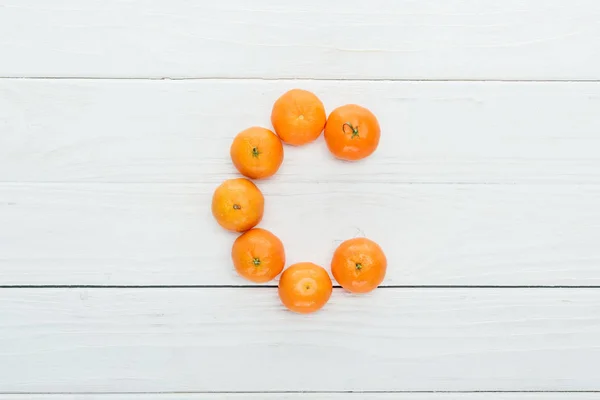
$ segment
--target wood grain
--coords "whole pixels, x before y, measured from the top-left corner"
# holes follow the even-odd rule
[[[345,239],[365,235],[380,243],[388,255],[389,267],[385,285],[600,285],[598,242],[600,235],[600,186],[520,185],[427,185],[327,183],[287,183],[278,178],[258,185],[266,196],[266,213],[261,226],[277,234],[285,245],[288,264],[301,261],[316,262],[328,268],[334,249]],[[230,253],[235,235],[220,229],[210,213],[210,200],[216,184],[1,184],[0,192],[0,285],[245,285],[251,283],[237,276],[231,264]]]
[[[273,0],[221,0],[217,2],[130,0],[76,1],[0,0],[0,287],[0,400],[168,400],[231,399],[394,400],[590,400],[599,398],[600,332],[600,156],[600,2],[593,0],[434,0],[423,2],[408,0],[306,0],[295,4]],[[289,263],[307,260],[327,266],[334,248],[345,238],[366,235],[383,245],[391,265],[383,287],[366,296],[353,296],[337,288],[323,312],[303,317],[283,310],[274,287],[254,287],[234,274],[228,254],[234,236],[216,226],[207,207],[213,190],[224,178],[236,176],[227,153],[234,134],[251,125],[268,126],[272,102],[293,86],[312,90],[324,100],[327,110],[352,101],[375,111],[384,131],[377,154],[361,163],[341,163],[329,156],[322,139],[302,149],[286,147],[286,161],[276,178],[259,183],[268,201],[263,224],[284,239]]]
[[[594,0],[509,0],[438,0],[423,2],[407,0],[364,0],[348,2],[343,0],[306,0],[296,4],[284,4],[276,0],[224,0],[220,2],[127,0],[80,1],[2,0],[0,4],[0,75],[19,77],[223,77],[369,79],[548,79],[587,80],[600,78],[599,24],[600,4]]]
[[[600,390],[595,367],[600,361],[600,297],[598,289],[382,289],[365,296],[351,296],[336,288],[330,302],[317,314],[302,316],[285,311],[279,303],[275,288],[223,289],[15,289],[0,291],[0,355],[5,367],[0,377],[0,392],[110,392],[231,391],[276,391],[527,390]]]
[[[376,113],[382,127],[381,145],[373,156],[359,163],[345,163],[333,160],[322,140],[301,148],[285,147],[285,163],[279,174],[286,182],[419,183],[455,183],[600,184],[600,158],[597,150],[600,143],[600,83],[380,82],[220,80],[211,81],[51,80],[0,80],[0,182],[219,182],[235,173],[229,157],[230,141],[239,131],[253,125],[270,126],[270,110],[276,98],[291,87],[301,87],[315,91],[323,100],[328,110],[352,101],[368,107]]]

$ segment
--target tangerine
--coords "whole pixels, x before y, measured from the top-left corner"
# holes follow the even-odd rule
[[[332,282],[326,270],[320,266],[309,262],[303,262],[292,265],[284,271],[279,280],[278,293],[282,303],[286,307],[290,310],[299,313],[311,313],[320,309],[326,304],[330,297],[332,292]]]
[[[283,270],[285,262],[285,254],[283,245],[280,239],[268,230],[257,228],[253,228],[240,235],[234,242],[231,253],[234,266],[237,272],[243,277],[253,282],[260,283],[268,282],[276,277]]]
[[[353,104],[347,104],[333,110],[329,116],[325,128],[324,137],[329,150],[336,157],[343,160],[353,161],[362,159],[370,155],[377,149],[380,139],[380,127],[377,119],[371,111],[361,106]]]
[[[250,127],[237,134],[232,143],[230,149],[230,155],[233,163],[236,168],[241,174],[253,179],[260,179],[272,176],[277,172],[283,161],[284,155],[281,140],[271,131],[265,128],[259,127]]]
[[[372,291],[381,284],[385,277],[387,266],[387,260],[383,251],[379,245],[370,239],[364,238],[354,238],[342,242],[335,251],[331,263],[331,267],[332,273],[336,281],[345,289],[354,293],[364,293]]]
[[[317,139],[323,130],[327,119],[324,106],[320,99],[312,92],[300,89],[292,89],[285,93],[277,99],[273,106],[271,116],[271,121],[275,131],[282,141],[288,144],[295,145],[303,145],[311,142]]]
[[[257,225],[262,219],[264,211],[264,198],[259,188],[251,181],[245,178],[236,178],[227,180],[217,187],[213,194],[212,201],[212,213],[217,222],[224,228],[231,231],[242,232],[247,230]]]

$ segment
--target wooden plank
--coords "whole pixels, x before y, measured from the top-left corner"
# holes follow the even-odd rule
[[[0,16],[0,76],[122,77],[204,77],[429,79],[554,79],[587,80],[600,78],[599,26],[600,6],[596,0],[513,0],[507,1],[485,0],[438,0],[423,2],[407,0],[365,0],[349,2],[342,0],[306,0],[297,4],[285,4],[275,0],[225,0],[217,2],[125,0],[86,1],[2,0]]]
[[[281,238],[286,248],[288,264],[301,261],[314,261],[328,268],[333,251],[342,240],[365,235],[380,243],[387,253],[390,266],[384,285],[600,285],[598,241],[600,234],[600,185],[422,185],[330,183],[288,183],[275,179],[259,184],[266,197],[266,214],[260,226],[271,230]],[[210,201],[215,184],[1,184],[0,192],[0,285],[243,285],[251,283],[238,277],[231,265],[230,252],[235,235],[220,228],[210,214]]]
[[[559,393],[544,392],[540,393],[500,393],[494,392],[474,393],[368,393],[361,393],[210,393],[192,394],[188,393],[166,394],[39,394],[0,394],[0,400],[117,400],[193,400],[232,399],[255,400],[271,399],[284,400],[299,399],[322,400],[342,400],[347,399],[354,400],[358,399],[363,400],[597,400],[598,393],[579,393],[575,392]]]
[[[381,289],[365,296],[350,296],[337,288],[326,308],[317,314],[302,316],[284,311],[273,288],[209,289],[15,289],[0,291],[0,352],[3,362],[0,377],[0,392],[96,392],[293,391],[413,391],[536,390],[600,390],[596,366],[600,361],[600,292],[595,289]]]
[[[235,173],[229,157],[230,141],[239,131],[253,125],[270,126],[270,110],[275,99],[286,90],[296,86],[313,90],[323,99],[328,111],[344,103],[355,102],[371,108],[378,116],[383,130],[380,148],[372,157],[359,163],[339,163],[328,152],[323,140],[301,148],[285,147],[285,162],[279,173],[287,182],[478,183],[600,183],[600,158],[597,151],[600,141],[600,83],[382,82],[220,80],[213,81],[50,80],[0,80],[0,182],[219,182]]]

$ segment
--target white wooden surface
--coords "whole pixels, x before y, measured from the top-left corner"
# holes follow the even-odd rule
[[[594,0],[435,0],[305,1],[295,4],[273,0],[167,1],[133,0],[76,1],[0,0],[0,399],[52,400],[293,399],[521,400],[588,400],[600,398],[600,3]],[[382,123],[382,144],[373,157],[356,164],[336,162],[321,141],[301,149],[286,147],[285,163],[276,178],[259,183],[268,201],[263,225],[283,238],[290,262],[309,260],[326,265],[334,248],[343,239],[364,234],[382,243],[391,261],[385,287],[365,297],[349,296],[338,288],[323,313],[301,317],[282,310],[273,287],[253,287],[233,274],[228,255],[234,237],[215,226],[207,203],[216,184],[236,174],[227,157],[231,137],[251,124],[269,126],[269,110],[276,97],[293,86],[316,91],[329,110],[352,101],[372,108]]]
[[[216,393],[188,394],[184,393],[172,394],[78,394],[45,394],[41,395],[23,394],[12,394],[0,395],[0,400],[103,400],[221,400],[225,399],[264,400],[295,400],[299,399],[320,400],[432,400],[598,400],[598,393],[521,393],[491,393],[486,393],[358,393]]]
[[[281,93],[295,86],[315,91],[322,99],[328,112],[337,106],[351,102],[363,103],[377,114],[384,133],[376,156],[354,164],[337,162],[328,152],[323,140],[301,148],[285,147],[285,161],[277,176],[286,182],[411,183],[504,183],[600,184],[600,82],[536,83],[491,82],[378,82],[258,80],[161,81],[132,80],[36,80],[7,79],[0,81],[0,116],[4,141],[0,147],[0,182],[188,182],[218,183],[235,172],[227,156],[231,140],[240,131],[250,125],[270,126],[270,112],[273,103]]]
[[[0,292],[0,309],[5,321],[0,336],[4,368],[0,380],[2,392],[116,392],[229,391],[233,386],[238,391],[291,391],[458,390],[596,390],[598,371],[592,365],[600,356],[599,335],[600,296],[597,289],[382,289],[368,296],[350,296],[338,289],[321,313],[301,317],[280,306],[275,288],[207,288],[197,289],[17,289]]]
[[[381,242],[395,268],[391,268],[384,285],[600,285],[598,241],[600,234],[600,158],[597,153],[600,143],[600,83],[443,83],[239,81],[162,82],[158,81],[4,80],[0,82],[0,119],[3,123],[3,144],[0,148],[0,214],[7,229],[0,231],[0,284],[9,285],[231,285],[248,284],[232,270],[228,257],[233,236],[216,226],[207,206],[215,186],[235,173],[227,151],[233,136],[247,125],[268,125],[270,105],[279,94],[293,86],[309,87],[321,95],[330,109],[346,100],[367,103],[380,117],[385,134],[375,156],[358,164],[336,162],[321,141],[302,149],[286,147],[286,161],[275,179],[257,182],[266,194],[267,208],[263,226],[276,232],[285,242],[291,263],[309,258],[326,266],[338,242],[363,233]]]
[[[141,0],[65,0],[50,2],[39,0],[3,0],[0,12],[0,76],[123,77],[272,77],[352,79],[548,79],[587,80],[600,78],[600,3],[596,0],[368,0],[355,1],[335,0],[305,0],[293,3],[270,0],[236,0],[214,1],[175,0],[163,1]]]
[[[421,185],[337,182],[333,183],[287,183],[283,177],[261,185],[266,199],[265,217],[261,225],[277,234],[286,246],[288,264],[308,260],[327,266],[337,245],[347,238],[365,234],[379,243],[386,251],[391,266],[383,285],[600,285],[598,238],[600,234],[600,185]],[[214,221],[208,207],[215,184],[92,184],[22,183],[0,185],[0,220],[8,229],[0,229],[0,285],[246,285],[251,283],[236,275],[229,257],[235,235],[221,229]]]
[[[189,394],[185,393],[169,394],[79,394],[45,394],[41,395],[23,394],[10,394],[0,395],[0,400],[103,400],[221,400],[225,399],[264,400],[295,400],[299,399],[320,400],[432,400],[598,400],[598,393],[551,393],[547,392],[541,393],[430,393],[303,393],[283,393],[215,393]]]

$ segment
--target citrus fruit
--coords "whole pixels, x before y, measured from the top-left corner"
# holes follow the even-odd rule
[[[330,297],[332,292],[332,282],[326,270],[315,264],[308,262],[301,262],[293,265],[286,269],[281,276],[279,282],[278,293],[282,303],[286,307],[290,310],[299,313],[309,313],[314,312],[320,309],[326,304]]]
[[[361,106],[353,104],[348,104],[337,108],[332,111],[327,120],[324,135],[327,146],[331,153],[336,157],[343,160],[353,161],[362,159],[370,155],[377,149],[380,139],[380,127],[377,119],[373,113],[367,109]]]
[[[237,272],[243,277],[253,282],[260,283],[268,282],[273,279],[283,270],[285,262],[285,254],[283,245],[279,238],[269,231],[261,228],[252,228],[241,235],[234,241],[231,254],[234,266]]]
[[[217,187],[213,194],[212,201],[212,213],[217,222],[224,228],[231,231],[241,232],[250,229],[256,225],[261,221],[264,210],[264,198],[258,187],[251,181],[245,178],[228,179]]]
[[[241,174],[253,179],[259,179],[269,177],[275,174],[283,162],[283,146],[281,140],[271,131],[265,128],[259,127],[250,127],[237,134],[232,143],[230,149],[230,155],[233,163],[236,168]]]
[[[295,145],[303,145],[311,142],[318,138],[324,128],[326,121],[326,113],[322,102],[314,93],[300,89],[292,89],[277,99],[273,106],[271,116],[271,121],[275,131],[282,141],[288,144]]]

